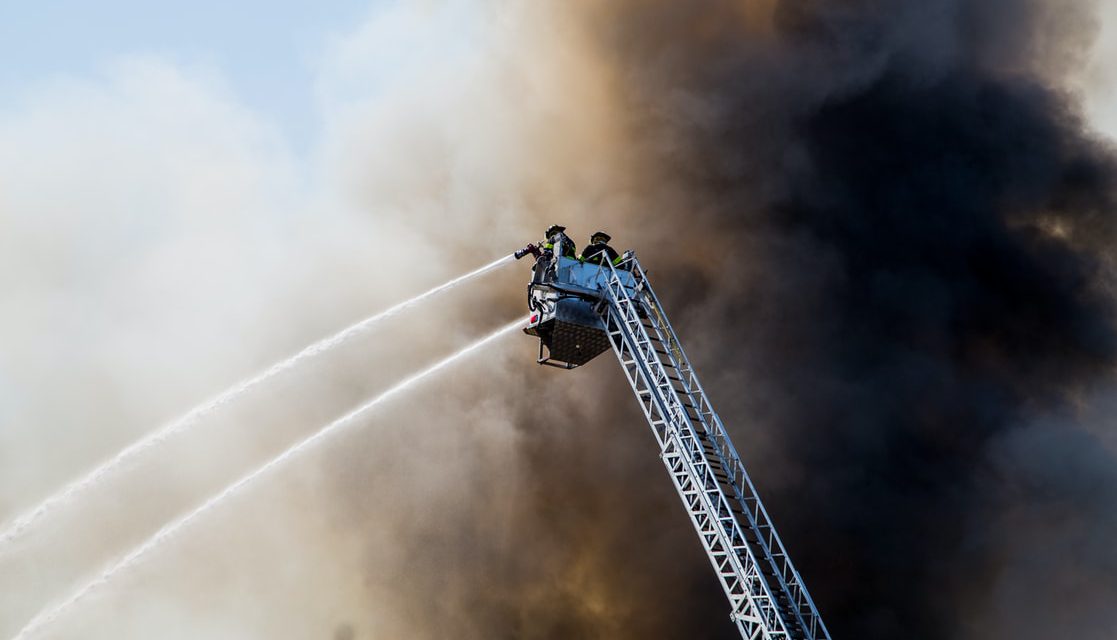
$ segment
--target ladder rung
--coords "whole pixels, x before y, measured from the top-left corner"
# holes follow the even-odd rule
[[[788,591],[790,564],[782,554],[771,551],[775,534],[749,484],[743,482],[744,470],[709,403],[697,385],[696,376],[662,310],[648,290],[648,301],[632,296],[619,275],[611,275],[606,293],[614,309],[608,316],[609,337],[650,424],[666,448],[668,435],[677,441],[662,453],[670,474],[696,526],[717,574],[721,577],[733,611],[744,611],[750,601],[754,608],[750,620],[785,640],[807,640],[816,636],[814,608],[794,600],[797,586]],[[635,275],[643,274],[636,264]]]

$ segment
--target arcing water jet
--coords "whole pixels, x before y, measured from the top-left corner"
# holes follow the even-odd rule
[[[96,467],[83,476],[71,482],[22,515],[15,518],[0,534],[0,549],[57,507],[95,485],[113,470],[175,434],[188,428],[222,406],[234,401],[248,391],[277,375],[291,369],[301,362],[334,348],[378,323],[408,308],[512,261],[512,256],[508,255],[411,298],[348,327],[330,337],[310,345],[294,355],[239,383],[155,431],[151,432]]]
[[[43,610],[18,632],[13,640],[26,640],[43,627],[49,624],[91,592],[107,583],[116,575],[141,561],[146,555],[161,545],[192,522],[269,472],[369,413],[378,406],[428,377],[441,371],[523,325],[524,319],[517,319],[451,355],[410,376],[286,450],[262,466],[241,478],[191,511],[166,525],[133,550],[109,566],[66,598]]]

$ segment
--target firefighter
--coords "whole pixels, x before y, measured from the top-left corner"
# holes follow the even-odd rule
[[[577,259],[577,252],[575,244],[564,232],[566,228],[561,225],[553,224],[545,231],[545,238],[540,247],[545,250],[551,250],[555,256],[572,258]]]
[[[589,245],[584,249],[580,259],[584,262],[604,266],[610,263],[615,266],[622,261],[622,257],[618,255],[617,251],[607,243],[612,239],[608,234],[602,231],[597,231],[591,236]]]
[[[557,274],[558,256],[577,259],[577,252],[574,242],[566,235],[564,226],[555,224],[546,229],[544,240],[537,245],[529,245],[515,254],[518,259],[529,253],[536,257],[533,282],[548,282],[554,280]]]

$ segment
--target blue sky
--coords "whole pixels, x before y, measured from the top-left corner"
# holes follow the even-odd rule
[[[312,3],[266,2],[262,0],[171,2],[148,2],[137,0],[103,0],[96,2],[69,0],[44,0],[37,2],[7,2],[0,4],[0,77],[0,109],[37,84],[58,76],[89,77],[117,58],[132,56],[154,56],[182,66],[215,69],[238,100],[277,123],[296,147],[305,147],[317,127],[313,87],[316,62],[330,38],[353,30],[380,3],[373,0],[335,0]]]
[[[173,2],[145,2],[138,0],[0,2],[0,105],[1,109],[36,84],[61,76],[89,78],[120,57],[153,56],[187,68],[204,68],[222,77],[237,100],[280,126],[295,150],[306,150],[315,137],[321,122],[315,101],[315,68],[331,40],[353,33],[375,11],[397,4],[389,0],[332,0],[314,3],[279,3],[260,0]],[[1117,67],[1111,63],[1117,51],[1117,3],[1101,2],[1105,34],[1091,64],[1087,107],[1096,124],[1111,135],[1117,135]],[[386,57],[417,56],[413,42],[387,42],[376,52]],[[385,41],[399,34],[386,33]]]

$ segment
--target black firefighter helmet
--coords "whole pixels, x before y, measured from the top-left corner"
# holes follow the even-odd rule
[[[549,238],[555,234],[566,230],[566,227],[558,224],[553,224],[546,230],[545,235],[546,238]]]
[[[591,244],[596,244],[600,241],[602,243],[607,243],[611,241],[611,236],[603,231],[597,231],[591,235],[590,240]]]

